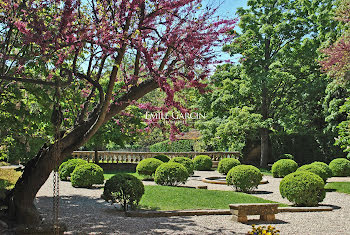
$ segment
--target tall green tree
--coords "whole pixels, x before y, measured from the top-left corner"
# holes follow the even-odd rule
[[[298,127],[300,131],[313,124],[321,128],[323,124],[321,113],[322,109],[319,102],[322,98],[322,93],[327,83],[322,76],[316,60],[317,56],[317,50],[323,38],[332,36],[332,32],[336,29],[337,23],[332,20],[333,0],[327,0],[318,1],[312,0],[305,1],[295,0],[291,1],[281,0],[249,0],[247,9],[240,8],[237,12],[240,18],[240,26],[242,33],[237,34],[232,44],[223,48],[233,55],[238,54],[242,55],[240,77],[248,82],[251,96],[253,96],[255,109],[262,117],[262,126],[260,130],[261,154],[260,163],[263,167],[267,166],[270,151],[269,140],[270,133],[276,129],[289,130]]]

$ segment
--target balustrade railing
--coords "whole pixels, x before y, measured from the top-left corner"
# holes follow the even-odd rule
[[[212,152],[129,152],[107,151],[76,151],[71,155],[75,158],[78,158],[86,160],[89,162],[112,163],[135,163],[147,158],[150,158],[162,154],[166,155],[170,158],[181,156],[188,157],[193,159],[196,155],[207,155],[211,157],[213,161],[218,161],[224,158],[238,158],[240,154],[239,152],[218,152],[220,151]]]

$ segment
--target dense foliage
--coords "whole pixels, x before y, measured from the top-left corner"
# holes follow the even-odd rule
[[[181,140],[171,141],[167,140],[167,141],[160,142],[150,146],[150,151],[153,152],[189,152],[193,151],[193,141],[189,140]]]
[[[196,170],[203,171],[207,170],[211,170],[212,164],[212,160],[209,156],[205,155],[198,155],[193,159],[194,169]]]
[[[332,171],[329,166],[325,163],[324,162],[320,162],[316,161],[316,162],[311,163],[311,165],[316,165],[324,169],[325,173],[326,171],[325,177],[328,178],[332,177],[333,175]]]
[[[174,163],[165,163],[158,167],[155,173],[155,175],[154,180],[156,184],[170,186],[176,186],[182,183],[183,184],[188,180],[189,174],[186,169],[182,164],[173,162]]]
[[[232,158],[224,158],[222,159],[221,159],[218,165],[218,167],[217,169],[219,173],[226,175],[229,171],[230,170],[234,167],[241,164],[239,160]]]
[[[213,91],[202,97],[199,97],[198,106],[208,113],[209,120],[197,124],[203,135],[203,140],[215,150],[240,150],[246,159],[255,148],[260,148],[260,158],[257,163],[266,168],[268,162],[273,161],[273,157],[286,153],[291,153],[298,162],[311,162],[315,160],[332,160],[327,158],[337,152],[338,148],[333,146],[335,134],[323,131],[326,126],[322,105],[325,90],[329,80],[322,72],[318,63],[318,49],[322,41],[335,38],[339,31],[337,27],[338,23],[334,20],[334,0],[323,0],[315,4],[308,1],[292,1],[289,5],[282,0],[253,0],[247,2],[247,8],[239,8],[237,12],[240,18],[239,26],[242,30],[236,33],[232,44],[224,47],[232,56],[241,57],[238,64],[226,64],[218,66],[209,84]]]
[[[315,174],[321,177],[325,183],[327,183],[326,182],[328,178],[327,174],[328,175],[326,170],[319,165],[315,164],[306,164],[308,165],[304,165],[298,168],[297,171],[307,171]]]
[[[143,183],[136,177],[129,174],[116,174],[106,181],[102,197],[107,201],[114,203],[118,203],[122,205],[122,208],[126,211],[129,205],[133,210],[137,206],[141,199],[145,191]]]
[[[350,176],[350,161],[344,158],[337,158],[333,160],[332,160],[329,165],[330,169],[332,170],[333,176]]]
[[[153,176],[156,170],[159,166],[163,164],[164,163],[160,160],[153,158],[146,158],[148,159],[143,159],[143,160],[139,162],[136,168],[136,171],[138,174],[146,176],[151,177]]]
[[[170,158],[168,156],[164,155],[158,155],[153,157],[153,158],[160,160],[163,162],[169,162]]]
[[[84,160],[80,159],[70,159],[70,160],[63,162],[60,166],[58,172],[59,172],[59,176],[61,180],[66,181],[67,181],[69,176],[70,178],[73,171],[74,171],[76,167],[83,164],[87,164],[88,162]]]
[[[229,185],[233,185],[237,191],[249,192],[258,187],[262,179],[262,174],[259,169],[251,165],[240,165],[233,167],[228,173],[226,179],[227,184]]]
[[[186,169],[189,175],[193,175],[194,171],[194,164],[192,160],[190,158],[186,157],[176,157],[172,158],[169,162],[174,162],[182,164]]]
[[[317,206],[319,202],[322,202],[325,197],[326,193],[324,187],[324,182],[321,177],[313,173],[306,171],[299,171],[290,174],[283,178],[281,182],[279,187],[282,198],[286,198],[297,206]]]
[[[103,184],[104,182],[103,169],[99,166],[93,163],[86,163],[88,164],[83,164],[76,167],[72,173],[71,176],[71,182],[73,187],[83,187],[90,188],[92,185],[97,184]]]
[[[282,178],[291,173],[296,171],[298,167],[298,165],[294,160],[288,159],[280,159],[272,165],[271,171],[274,177],[278,177]]]

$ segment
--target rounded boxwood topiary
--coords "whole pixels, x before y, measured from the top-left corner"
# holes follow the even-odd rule
[[[234,185],[237,191],[249,192],[255,188],[257,188],[262,179],[262,174],[259,169],[251,165],[240,165],[233,167],[228,173],[226,179],[227,184],[230,185]]]
[[[281,154],[279,159],[289,159],[294,160],[294,156],[291,154]]]
[[[350,161],[344,158],[338,158],[333,160],[332,160],[329,165],[330,169],[332,170],[333,176],[350,176]]]
[[[194,165],[194,169],[196,170],[203,171],[207,170],[211,170],[212,165],[212,161],[210,157],[206,155],[199,155],[195,157],[193,161]]]
[[[194,171],[194,166],[193,162],[190,158],[186,157],[176,157],[172,158],[169,162],[174,162],[182,164],[186,169],[188,171],[189,175],[193,175]]]
[[[88,162],[84,160],[80,159],[70,159],[70,160],[63,162],[60,166],[58,170],[60,179],[64,181],[67,181],[76,167],[83,164],[87,164]]]
[[[158,155],[153,157],[153,158],[160,160],[163,162],[169,162],[170,158],[168,156],[164,155]]]
[[[71,182],[73,187],[86,187],[88,188],[95,184],[103,184],[104,181],[103,170],[101,167],[93,163],[90,163],[86,164],[80,165],[76,167],[71,175]]]
[[[316,206],[320,202],[322,202],[325,197],[326,193],[324,187],[324,182],[321,177],[311,172],[305,171],[298,171],[288,175],[284,178],[282,180],[279,187],[282,198],[287,198],[291,202],[298,206]]]
[[[325,170],[326,172],[326,177],[329,178],[333,176],[332,170],[330,168],[326,163],[317,161],[312,163],[311,164],[311,165],[315,165],[319,166]]]
[[[221,159],[218,165],[218,167],[217,169],[219,173],[226,175],[229,171],[230,170],[234,167],[241,164],[239,160],[232,158],[224,158],[222,159]]]
[[[150,177],[154,174],[156,170],[163,162],[160,160],[153,158],[148,158],[139,162],[136,168],[136,171],[138,174]]]
[[[289,174],[296,171],[298,167],[298,165],[294,160],[288,159],[280,159],[274,163],[271,169],[274,178],[275,177],[284,177]]]
[[[189,176],[188,172],[184,166],[182,164],[174,162],[170,162],[168,163],[164,163],[157,168],[154,179],[155,183],[161,185],[175,186],[181,183],[185,183],[187,180]]]
[[[129,205],[133,210],[137,206],[141,199],[145,191],[143,183],[139,179],[132,175],[126,174],[116,174],[106,181],[102,198],[113,203],[117,202],[122,205],[122,208],[126,211]]]
[[[328,179],[326,170],[320,166],[316,164],[306,164],[308,165],[304,165],[298,168],[297,171],[308,171],[313,173],[319,176],[323,179],[324,182],[328,181],[326,180]]]

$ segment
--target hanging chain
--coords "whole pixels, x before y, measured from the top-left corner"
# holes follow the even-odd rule
[[[63,117],[60,105],[59,103],[60,99],[60,90],[59,83],[56,88],[55,97],[55,102],[51,118],[51,121],[55,128],[55,141],[53,147],[53,159],[54,163],[53,182],[53,226],[54,233],[55,235],[59,235],[60,231],[59,230],[59,179],[58,169],[59,163],[59,159],[61,152],[61,142],[60,127],[63,120]]]

